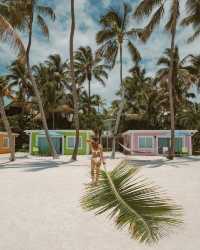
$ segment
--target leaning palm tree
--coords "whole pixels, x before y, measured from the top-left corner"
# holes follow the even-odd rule
[[[74,119],[76,132],[76,136],[75,147],[72,156],[72,160],[77,160],[77,157],[79,145],[79,109],[78,96],[77,91],[75,74],[74,65],[74,41],[75,23],[75,15],[74,4],[74,0],[71,0],[71,23],[70,42],[70,76],[72,84],[72,91],[74,107]]]
[[[163,192],[157,186],[150,184],[145,180],[137,176],[137,168],[128,165],[127,162],[123,162],[111,171],[107,171],[107,169],[101,170],[99,181],[98,185],[90,184],[86,187],[86,194],[82,197],[81,204],[86,211],[90,211],[94,210],[97,216],[106,212],[110,219],[113,219],[118,229],[128,229],[131,237],[137,240],[148,244],[155,243],[161,238],[167,235],[172,228],[182,224],[182,212],[181,207],[177,206],[173,201],[165,197]]]
[[[13,161],[15,160],[15,145],[14,136],[12,134],[11,128],[7,117],[6,114],[4,106],[4,98],[7,97],[12,97],[10,96],[10,92],[8,86],[8,85],[5,78],[1,77],[0,78],[0,112],[3,123],[6,131],[8,135],[9,140],[10,152],[10,160]]]
[[[104,86],[105,86],[105,82],[103,78],[108,79],[108,75],[106,71],[109,67],[108,65],[104,64],[101,63],[102,59],[100,57],[96,56],[93,55],[92,50],[89,46],[85,47],[80,47],[75,53],[75,67],[76,75],[78,75],[81,79],[83,83],[86,79],[88,82],[88,91],[89,101],[90,103],[91,91],[91,82],[93,78],[99,82]]]
[[[4,14],[8,12],[8,7],[5,3],[1,1],[0,4],[0,39],[2,42],[6,42],[12,48],[19,51],[19,59],[23,62],[25,58],[26,51],[22,41],[19,36],[16,32],[11,24],[4,16]],[[7,88],[5,83],[5,79],[1,78],[0,81],[0,111],[5,128],[8,134],[10,145],[11,153],[10,158],[11,162],[15,160],[15,156],[14,139],[12,135],[12,132],[6,114],[4,107],[4,100],[3,98],[6,90],[7,93]]]
[[[26,58],[27,70],[29,78],[32,84],[33,88],[38,104],[42,120],[43,125],[48,143],[52,154],[53,158],[57,158],[57,154],[50,136],[44,111],[42,102],[35,78],[33,76],[30,61],[30,54],[32,42],[33,27],[35,19],[44,36],[49,37],[49,30],[46,22],[45,21],[44,17],[48,16],[51,20],[55,20],[55,15],[53,9],[48,6],[40,4],[39,0],[23,0],[15,1],[5,0],[9,7],[10,12],[8,12],[8,17],[13,26],[23,31],[28,31],[28,43],[26,51]],[[16,15],[17,12],[17,17]]]
[[[170,62],[170,66],[168,86],[169,90],[169,94],[171,125],[171,146],[169,152],[169,158],[173,160],[175,153],[175,123],[174,104],[173,87],[176,76],[174,70],[173,72],[174,66],[174,58],[175,42],[177,30],[177,22],[180,15],[180,5],[179,7],[180,1],[178,0],[170,0],[171,6],[170,12],[169,14],[169,18],[165,26],[166,31],[170,33],[171,37],[171,44],[170,51],[171,49]],[[159,24],[163,17],[167,7],[168,1],[160,0],[154,0],[150,1],[142,0],[136,9],[134,13],[134,17],[135,17],[139,20],[144,19],[142,18],[151,16],[150,22],[146,26],[140,36],[143,41],[146,42],[152,33]]]
[[[184,18],[181,23],[184,26],[188,26],[192,25],[194,31],[193,35],[188,38],[188,41],[189,43],[192,42],[197,39],[200,35],[200,17],[199,13],[200,3],[199,1],[189,0],[187,0],[186,3],[186,9],[188,14],[187,17]]]
[[[123,11],[120,10],[110,9],[105,15],[101,17],[100,22],[102,29],[97,33],[96,38],[97,45],[101,45],[99,49],[98,48],[98,53],[105,58],[107,63],[114,67],[116,63],[117,57],[119,53],[120,61],[120,76],[121,98],[121,102],[117,116],[113,136],[112,157],[115,158],[115,149],[116,139],[118,132],[120,121],[121,116],[123,111],[125,98],[125,89],[123,83],[123,46],[127,45],[133,60],[138,63],[141,58],[140,54],[138,50],[132,42],[131,38],[137,38],[142,30],[134,28],[127,30],[130,24],[129,20],[131,11],[131,7],[127,4],[123,3]]]

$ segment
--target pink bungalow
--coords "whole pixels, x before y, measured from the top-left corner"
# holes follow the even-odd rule
[[[134,154],[155,155],[161,155],[167,153],[169,148],[170,142],[170,130],[130,130],[122,134],[123,137],[124,151],[128,151]],[[176,141],[176,145],[175,150],[177,154],[183,154],[192,155],[192,135],[198,131],[192,130],[176,130],[175,133]]]

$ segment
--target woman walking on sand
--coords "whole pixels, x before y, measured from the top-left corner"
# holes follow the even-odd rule
[[[105,163],[103,156],[103,150],[102,146],[99,142],[98,136],[97,138],[96,136],[91,139],[86,141],[90,144],[91,148],[92,157],[91,158],[91,175],[92,183],[98,184],[96,183],[98,183],[100,168],[102,164],[106,164]]]

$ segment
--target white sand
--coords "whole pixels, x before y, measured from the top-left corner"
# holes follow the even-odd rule
[[[89,179],[89,157],[85,156],[79,157],[79,161],[74,163],[70,162],[70,158],[63,157],[59,160],[54,161],[49,158],[44,158],[24,157],[21,154],[15,163],[7,163],[9,157],[5,156],[0,156],[0,250],[143,250],[147,249],[164,250],[200,250],[200,158],[194,157],[177,159],[172,162],[167,162],[164,158],[158,157],[131,157],[136,164],[142,166],[141,170],[141,174],[150,178],[167,190],[170,196],[174,197],[178,203],[184,207],[185,217],[185,223],[183,227],[166,239],[161,240],[157,245],[150,248],[131,239],[127,232],[120,232],[115,229],[114,225],[103,216],[95,217],[92,212],[86,213],[80,208],[79,201],[84,189],[84,183],[87,183]],[[120,161],[118,154],[118,160],[106,160],[109,169]]]

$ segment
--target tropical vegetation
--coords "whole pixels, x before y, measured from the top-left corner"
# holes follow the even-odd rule
[[[28,143],[27,138],[23,131],[27,129],[44,129],[51,150],[51,154],[55,159],[57,155],[50,136],[49,129],[76,129],[76,140],[72,159],[76,161],[78,150],[80,129],[92,129],[100,136],[106,128],[106,122],[111,120],[110,132],[113,139],[112,144],[112,157],[114,158],[118,140],[121,133],[129,129],[171,129],[171,146],[168,159],[174,159],[175,129],[193,129],[200,130],[200,105],[198,101],[200,86],[200,55],[187,55],[183,58],[181,53],[182,49],[177,42],[177,31],[179,27],[179,20],[182,29],[191,25],[193,33],[188,36],[188,43],[194,42],[200,35],[200,26],[199,5],[198,1],[187,0],[185,5],[182,1],[174,0],[166,1],[162,0],[140,1],[134,10],[132,5],[126,3],[107,9],[99,19],[99,29],[95,35],[96,41],[96,48],[92,48],[88,45],[77,48],[74,43],[74,37],[76,30],[76,18],[75,11],[76,1],[70,0],[70,17],[71,25],[69,41],[66,40],[66,49],[69,53],[69,58],[64,58],[57,53],[48,56],[43,62],[32,64],[31,51],[35,28],[39,29],[42,35],[49,39],[50,31],[48,26],[50,22],[54,22],[56,17],[52,7],[45,4],[38,0],[28,0],[20,1],[0,0],[0,42],[5,42],[18,53],[15,60],[9,65],[6,72],[1,74],[0,81],[0,111],[1,115],[0,128],[7,131],[10,140],[11,160],[15,160],[12,132],[20,133],[15,147],[19,150],[26,150]],[[110,216],[115,218],[115,222],[118,228],[125,228],[128,224],[131,235],[140,241],[149,243],[157,241],[169,226],[175,226],[181,223],[180,215],[181,209],[162,196],[155,187],[150,186],[135,177],[136,170],[124,163],[111,171],[105,169],[101,172],[99,186],[88,185],[86,193],[82,200],[82,207],[87,210],[95,210],[99,214],[110,211]],[[159,55],[157,63],[154,67],[154,75],[145,68],[144,58],[140,52],[155,30],[167,17],[167,22],[164,29],[169,33],[170,48],[163,48],[163,54]],[[109,77],[118,66],[119,71],[118,82],[119,88],[116,94],[116,98],[109,106],[98,92],[93,92],[93,86],[111,91],[108,82]],[[199,152],[200,137],[198,132],[195,138],[195,150]],[[128,73],[124,69],[124,62],[129,56]],[[180,8],[184,8],[186,13],[181,21]],[[26,45],[20,35],[25,35],[28,41]],[[171,5],[168,13],[168,1]]]

